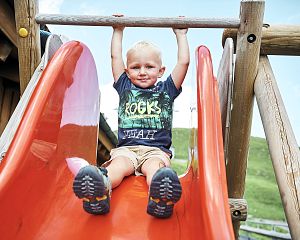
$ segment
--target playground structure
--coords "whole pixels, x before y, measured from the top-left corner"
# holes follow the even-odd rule
[[[225,30],[223,35],[224,41],[228,37],[235,39],[235,48],[236,56],[234,72],[234,82],[233,93],[230,93],[229,88],[219,88],[221,111],[225,108],[226,118],[222,113],[224,142],[228,195],[233,200],[243,198],[245,182],[253,103],[255,94],[262,119],[277,180],[291,236],[295,239],[300,238],[300,183],[299,179],[300,169],[300,156],[298,147],[287,117],[272,70],[266,55],[271,54],[300,55],[300,27],[295,26],[283,27],[275,27],[263,24],[264,1],[241,1],[240,19],[162,18],[136,18],[124,17],[120,18],[110,17],[47,15],[36,15],[36,1],[15,1],[19,3],[15,7],[17,28],[22,36],[18,37],[19,63],[21,93],[24,92],[33,73],[40,62],[39,24],[64,24],[110,26],[117,25],[124,25],[130,27],[184,27],[231,28]],[[234,214],[240,215],[240,211],[233,205],[232,217],[236,237],[239,227],[239,218],[234,219]],[[21,11],[25,6],[32,11],[28,12]],[[233,106],[232,110],[228,112],[228,104]],[[294,36],[291,40],[291,32]],[[261,52],[266,56],[260,56]],[[215,235],[211,237],[218,239]]]

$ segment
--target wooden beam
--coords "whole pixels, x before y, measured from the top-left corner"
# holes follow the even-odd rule
[[[300,25],[272,25],[264,24],[262,31],[262,36],[261,49],[260,51],[262,55],[285,55],[300,56]],[[222,42],[224,47],[224,45],[226,38],[233,38],[236,45],[237,29],[225,29],[223,33]]]
[[[16,28],[19,33],[18,40],[19,71],[20,77],[20,90],[22,95],[30,79],[39,63],[41,59],[40,40],[40,34],[39,25],[35,22],[34,18],[38,10],[38,3],[34,0],[14,0],[15,12]],[[20,31],[22,27],[22,31]]]
[[[260,51],[262,25],[263,25],[264,6],[265,4],[264,0],[253,1],[249,0],[247,1],[241,1],[240,26],[237,36],[237,48],[235,70],[235,75],[232,104],[233,103],[231,115],[229,143],[228,146],[228,160],[226,168],[227,175],[228,193],[230,198],[243,198],[245,187],[245,182],[247,162],[252,119],[253,103],[254,98],[253,91],[253,86],[257,71]],[[239,222],[234,222],[234,229],[236,238],[238,238]]]
[[[275,232],[274,230],[268,230],[260,228],[250,227],[252,226],[243,225],[242,227],[241,225],[241,230],[251,233],[253,233],[264,236],[268,237],[268,239],[281,239],[281,240],[285,239],[290,240],[291,238],[290,234],[286,233]]]
[[[222,18],[202,18],[180,17],[128,17],[100,16],[78,15],[49,14],[38,14],[35,18],[38,24],[44,24],[72,25],[91,26],[115,26],[138,27],[152,27],[169,28],[171,27],[182,28],[238,28],[240,23],[238,19]]]
[[[259,71],[255,82],[254,89],[260,113],[262,120],[270,153],[282,201],[282,203],[290,230],[292,239],[300,239],[300,157],[300,151],[287,115],[271,66],[267,57],[263,55],[260,59]]]
[[[17,38],[15,20],[14,13],[13,11],[8,4],[4,1],[0,1],[0,20],[1,18],[0,25],[0,29],[8,38],[15,46],[19,46],[17,44]]]

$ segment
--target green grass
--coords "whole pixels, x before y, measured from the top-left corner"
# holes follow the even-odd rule
[[[285,220],[285,218],[282,206],[278,188],[276,181],[274,172],[268,150],[267,144],[265,139],[252,137],[250,141],[250,147],[248,164],[246,181],[246,185],[245,198],[248,202],[249,211],[248,212],[249,217],[272,219],[273,220]]]
[[[248,217],[269,219],[274,220],[285,220],[284,214],[278,189],[266,141],[262,138],[251,137],[246,182],[246,189],[244,198],[248,201]],[[187,159],[188,157],[189,134],[191,130],[179,128],[177,129],[173,129],[173,145],[175,148],[175,159]],[[186,164],[183,162],[174,160],[172,164],[173,168],[177,171],[178,174],[182,174],[186,168]]]
[[[190,129],[182,128],[176,128],[172,130],[172,146],[176,147],[175,148],[175,158],[178,159],[187,159],[188,157],[188,151],[189,141]]]

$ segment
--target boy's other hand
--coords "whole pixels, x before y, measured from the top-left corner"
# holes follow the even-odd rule
[[[176,34],[186,34],[188,30],[188,28],[173,28],[173,32]],[[184,18],[186,16],[177,16],[180,18]]]
[[[119,30],[123,31],[125,27],[126,26],[115,25],[113,26],[112,26],[114,30]],[[124,15],[119,13],[116,13],[111,16],[115,17],[124,17]]]
[[[188,28],[182,28],[184,29],[180,28],[173,28],[173,32],[176,34],[186,34],[188,32]]]

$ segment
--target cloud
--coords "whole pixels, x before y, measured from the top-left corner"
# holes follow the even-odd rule
[[[65,0],[51,0],[53,1],[45,0],[40,0],[39,3],[39,12],[42,13],[52,14],[55,13],[60,13],[60,10],[62,5],[64,1]]]

